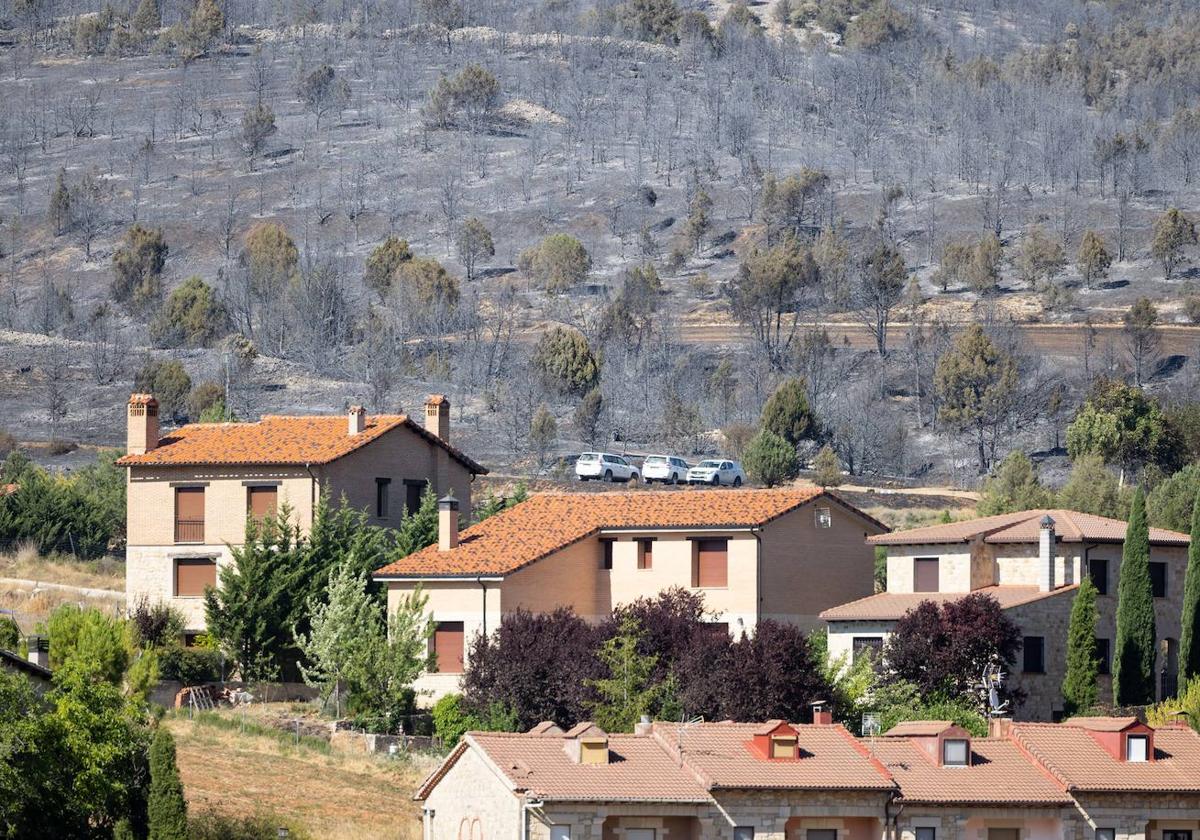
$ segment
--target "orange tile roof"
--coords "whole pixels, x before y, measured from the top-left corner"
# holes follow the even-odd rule
[[[1026,758],[1018,747],[1006,739],[971,739],[971,765],[964,767],[940,767],[909,738],[887,737],[871,740],[868,746],[900,786],[902,801],[913,803],[945,803],[1044,806],[1059,806],[1071,803],[1071,797],[1044,771]]]
[[[610,760],[608,764],[579,764],[571,760],[564,749],[564,737],[544,734],[469,732],[449,759],[423,783],[415,798],[423,800],[468,746],[478,748],[499,772],[514,792],[545,801],[574,801],[707,803],[710,796],[693,774],[678,765],[659,744],[649,737],[624,734],[609,734]]]
[[[1061,724],[1018,723],[1012,726],[1012,739],[1069,790],[1079,791],[1200,792],[1200,735],[1190,729],[1170,727],[1156,729],[1154,735],[1155,760],[1148,762],[1123,762],[1116,759],[1096,741],[1085,727],[1068,723]]]
[[[1037,509],[892,532],[871,537],[867,541],[876,545],[904,545],[966,542],[981,538],[987,543],[1022,543],[1037,542],[1040,532],[1040,520],[1048,513],[1055,521],[1056,536],[1064,542],[1124,542],[1126,524],[1124,521],[1063,509]],[[1189,539],[1188,534],[1157,528],[1150,528],[1150,540],[1151,544],[1187,546]]]
[[[955,725],[953,721],[943,720],[924,720],[920,721],[905,721],[897,724],[884,733],[884,737],[895,737],[899,738],[921,736],[936,736]]]
[[[928,600],[939,604],[960,599],[972,594],[983,594],[992,596],[999,602],[1002,609],[1009,609],[1042,599],[1074,592],[1079,585],[1073,584],[1044,592],[1036,586],[1010,585],[998,585],[983,587],[972,592],[957,592],[879,593],[825,610],[818,616],[825,621],[881,620],[896,620],[921,603]]]
[[[660,723],[654,724],[653,735],[673,754],[677,752],[709,789],[891,790],[895,787],[892,779],[879,763],[871,759],[867,749],[840,724],[792,725],[798,734],[799,760],[765,760],[746,746],[763,724],[719,722],[684,725]]]
[[[817,488],[791,489],[695,489],[677,490],[539,494],[462,532],[458,547],[443,552],[433,545],[381,568],[376,573],[376,578],[396,577],[504,575],[517,570],[602,530],[702,529],[758,527],[824,494],[858,514],[856,509]]]
[[[374,415],[366,418],[364,432],[348,435],[348,421],[345,415],[280,416],[266,415],[257,422],[241,423],[199,423],[186,425],[161,438],[156,448],[143,454],[127,455],[116,461],[121,466],[277,465],[326,464],[344,456],[381,437],[393,429],[404,427],[446,450],[457,460],[474,473],[485,474],[487,470],[404,415]]]

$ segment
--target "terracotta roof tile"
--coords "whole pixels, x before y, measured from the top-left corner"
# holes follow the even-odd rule
[[[762,525],[824,494],[819,488],[797,489],[700,489],[591,493],[549,493],[537,495],[462,532],[458,547],[443,552],[433,545],[377,570],[376,577],[470,576],[508,574],[602,530],[677,528],[742,528]]]
[[[1141,763],[1121,762],[1111,756],[1084,727],[1078,725],[1019,723],[1012,726],[1012,738],[1047,770],[1071,790],[1092,791],[1200,792],[1200,735],[1189,729],[1171,727],[1159,728],[1154,732],[1155,761]]]
[[[955,725],[953,721],[943,720],[929,720],[925,721],[906,721],[897,724],[884,733],[884,737],[899,737],[936,736]]]
[[[867,539],[871,544],[882,545],[932,544],[965,542],[980,538],[989,543],[1020,543],[1037,542],[1040,531],[1040,521],[1047,513],[1055,520],[1056,534],[1060,540],[1068,542],[1123,542],[1126,524],[1122,521],[1064,509],[1036,509],[881,534]],[[1150,540],[1152,544],[1169,545],[1188,545],[1188,535],[1160,528],[1150,528]]]
[[[546,801],[595,801],[695,803],[709,801],[707,792],[691,773],[674,762],[663,748],[650,737],[621,734],[609,735],[610,760],[608,764],[576,764],[565,752],[563,738],[503,733],[470,732],[465,739],[479,747],[515,790]]]
[[[130,396],[128,405],[139,405],[143,406],[150,405],[158,406],[158,401],[152,394],[146,393],[135,393]]]
[[[840,725],[795,725],[801,757],[796,760],[769,760],[756,755],[747,746],[757,731],[763,728],[762,723],[702,723],[687,725],[655,723],[653,735],[672,752],[679,750],[683,759],[710,789],[731,789],[890,790],[895,785],[881,765],[871,760],[866,749]]]
[[[1025,757],[1017,746],[1006,739],[971,739],[972,763],[965,767],[941,767],[909,739],[888,737],[873,740],[869,747],[901,788],[902,799],[907,802],[1059,806],[1071,803],[1071,797],[1043,771]]]
[[[400,427],[404,427],[418,434],[431,443],[443,447],[457,460],[474,473],[485,474],[487,470],[404,415],[377,415],[366,418],[364,431],[354,435],[347,434],[347,419],[344,415],[268,416],[251,423],[200,423],[186,425],[161,438],[157,447],[143,454],[127,455],[116,461],[120,466],[271,465],[325,464],[334,461]]]
[[[983,587],[972,592],[957,592],[879,593],[825,610],[818,616],[826,621],[882,620],[897,620],[924,601],[929,600],[939,604],[960,599],[972,594],[981,594],[993,596],[1004,610],[1047,598],[1075,592],[1077,583],[1045,592],[1034,586],[998,585]]]
[[[1100,732],[1119,732],[1139,723],[1138,718],[1131,716],[1120,717],[1098,716],[1079,716],[1065,720],[1063,725],[1074,726],[1091,731]]]

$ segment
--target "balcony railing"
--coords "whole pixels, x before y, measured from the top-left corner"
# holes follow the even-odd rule
[[[176,519],[175,524],[175,543],[204,543],[204,526],[205,524],[203,519]]]

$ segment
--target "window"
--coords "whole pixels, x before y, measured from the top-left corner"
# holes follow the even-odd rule
[[[856,663],[864,656],[870,656],[873,662],[879,662],[882,653],[883,643],[882,637],[852,637],[852,663]]]
[[[1015,828],[988,828],[987,840],[1019,840],[1019,829]]]
[[[1149,569],[1152,586],[1153,597],[1158,598],[1166,598],[1168,583],[1167,564],[1162,562],[1149,562]]]
[[[702,622],[700,626],[701,631],[707,634],[711,634],[711,637],[719,639],[729,637],[729,622]]]
[[[205,489],[201,487],[177,487],[175,491],[175,543],[203,543],[205,538]]]
[[[1111,641],[1107,638],[1096,638],[1096,654],[1099,661],[1098,672],[1101,674],[1111,674]]]
[[[657,836],[656,829],[652,828],[630,828],[624,830],[624,836],[625,840],[657,840]]]
[[[943,742],[942,750],[943,766],[966,766],[969,762],[969,742],[965,739],[945,739]]]
[[[1163,840],[1192,840],[1192,830],[1167,829],[1163,831]]]
[[[249,486],[247,490],[247,509],[249,517],[260,521],[275,516],[277,511],[278,487],[274,486]]]
[[[939,571],[939,558],[915,558],[914,563],[914,592],[938,592],[940,588]]]
[[[695,541],[695,552],[693,586],[699,588],[723,588],[727,586],[728,578],[727,562],[728,550],[728,539],[703,539]]]
[[[462,673],[464,669],[464,622],[438,622],[435,627],[433,639],[433,652],[436,657],[435,669],[437,673]]]
[[[429,483],[425,481],[405,480],[405,508],[408,514],[415,514],[420,508],[423,494]]]
[[[754,840],[755,836],[755,829],[752,827],[734,827],[733,840]]]
[[[1093,558],[1089,560],[1089,575],[1097,589],[1098,594],[1103,595],[1108,595],[1108,560],[1101,558]]]
[[[815,508],[815,525],[819,528],[830,528],[832,523],[831,509],[826,507]]]
[[[920,826],[915,828],[915,840],[936,840],[936,831],[935,827]]]
[[[1023,671],[1027,673],[1044,673],[1045,669],[1044,644],[1044,637],[1028,636],[1023,639]]]
[[[552,826],[550,830],[550,840],[571,840],[571,826]]]
[[[1106,828],[1098,827],[1095,829],[1094,836],[1095,840],[1116,840],[1115,828]]]
[[[389,517],[390,488],[391,478],[376,477],[375,481],[376,487],[375,514],[376,518],[385,519]]]
[[[200,597],[204,595],[205,587],[216,587],[216,559],[209,557],[202,558],[176,558],[175,563],[175,596],[180,597]]]
[[[653,568],[653,549],[655,540],[651,538],[638,539],[638,548],[639,552],[637,568],[643,570],[649,570]]]
[[[797,757],[798,738],[794,735],[772,735],[770,741],[770,758],[775,759],[793,759]]]
[[[1128,735],[1126,738],[1126,760],[1129,762],[1144,762],[1148,761],[1148,754],[1149,738],[1145,735]]]
[[[807,829],[805,833],[805,840],[837,840],[837,829]]]
[[[613,544],[614,540],[610,539],[600,539],[602,553],[601,564],[601,569],[610,571],[613,567]]]

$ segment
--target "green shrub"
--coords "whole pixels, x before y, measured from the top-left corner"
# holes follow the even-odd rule
[[[20,629],[14,619],[9,616],[5,615],[0,617],[0,649],[15,652],[18,648],[21,638]]]
[[[764,428],[747,446],[743,457],[745,466],[750,477],[768,487],[772,487],[795,479],[799,472],[800,463],[794,447],[787,440]]]
[[[151,335],[160,346],[175,347],[181,346],[198,347],[207,346],[224,333],[227,322],[227,315],[214,290],[199,277],[193,275],[173,291],[151,325]]]
[[[291,821],[273,814],[265,813],[248,816],[234,816],[212,811],[204,811],[189,816],[187,830],[188,840],[277,840],[280,827],[287,827],[290,840],[308,840],[312,835]]]
[[[598,384],[600,377],[600,361],[590,346],[586,337],[577,330],[561,327],[556,327],[543,335],[536,346],[531,364],[541,375],[546,384],[565,394],[584,395]]]
[[[222,655],[217,651],[183,647],[177,645],[166,647],[159,652],[159,670],[161,679],[178,681],[186,685],[193,685],[220,680],[222,675]]]

